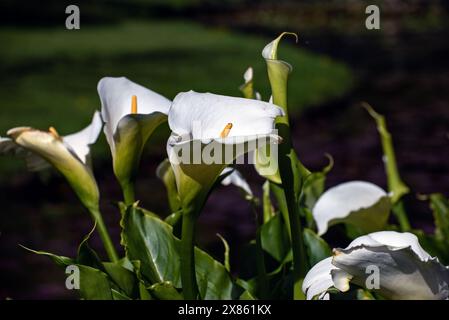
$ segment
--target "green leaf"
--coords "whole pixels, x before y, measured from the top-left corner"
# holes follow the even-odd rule
[[[256,298],[248,291],[246,290],[240,295],[239,300],[256,300]]]
[[[135,259],[141,262],[139,268],[143,276],[152,284],[170,282],[176,288],[181,288],[180,273],[180,256],[181,244],[179,239],[173,236],[172,227],[163,221],[150,215],[143,213],[141,209],[131,205],[126,211],[122,221],[122,235],[128,259],[135,263]],[[223,265],[201,250],[195,247],[196,276],[200,295],[203,299],[233,299],[238,297],[243,290],[232,281],[231,277]]]
[[[114,289],[111,289],[112,295],[114,300],[132,300],[127,296]]]
[[[306,247],[308,253],[309,263],[310,266],[313,266],[320,261],[332,255],[332,251],[327,243],[313,231],[307,228],[304,228],[304,239]]]
[[[326,155],[329,160],[329,164],[324,168],[320,171],[311,173],[305,178],[302,192],[301,197],[301,203],[304,203],[308,209],[312,210],[315,204],[324,191],[325,189],[325,183],[327,174],[329,173],[333,166],[333,159],[330,155]]]
[[[152,295],[161,300],[182,300],[183,296],[179,293],[173,285],[172,283],[168,282],[162,282],[164,283],[159,283],[152,285],[149,289]]]
[[[79,278],[80,294],[83,299],[90,300],[112,300],[111,286],[107,274],[95,268],[89,266],[78,264],[73,259],[43,251],[38,251],[23,247],[23,248],[36,254],[48,256],[58,265],[64,268],[71,265],[79,267]]]
[[[83,298],[87,300],[113,300],[112,293],[108,277],[105,273],[97,269],[87,266],[81,265],[77,265],[80,271],[80,293]]]
[[[140,269],[143,276],[152,284],[167,281],[172,282],[176,287],[180,287],[181,283],[180,278],[180,259],[175,244],[173,240],[171,227],[167,224],[149,214],[145,214],[141,209],[135,206],[129,206],[124,215],[121,224],[123,228],[122,233],[122,240],[125,247],[127,257],[130,261],[139,260],[141,264]]]
[[[289,242],[288,235],[286,230],[285,225],[280,215],[276,215],[266,223],[261,226],[261,238],[262,248],[268,253],[275,259],[279,262],[283,261],[290,247]]]
[[[132,298],[137,296],[138,290],[138,280],[133,272],[129,270],[117,263],[108,262],[104,262],[103,264],[105,271],[113,282],[121,289],[126,296]]]
[[[96,227],[96,223],[91,231],[86,235],[80,244],[78,248],[78,252],[76,260],[77,264],[89,266],[100,270],[104,272],[105,271],[102,263],[96,252],[88,245],[88,242]]]

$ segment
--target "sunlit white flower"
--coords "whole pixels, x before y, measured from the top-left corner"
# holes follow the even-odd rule
[[[206,93],[198,93],[191,91],[178,94],[175,98],[169,112],[168,121],[172,134],[168,141],[167,148],[170,161],[173,165],[180,196],[182,200],[184,194],[193,192],[191,184],[181,183],[181,178],[187,176],[191,182],[196,181],[200,188],[208,190],[223,169],[239,156],[268,144],[280,143],[280,137],[274,133],[274,119],[283,114],[282,110],[275,105],[251,99],[239,98]],[[204,157],[210,154],[206,151],[215,150],[222,151],[225,147],[223,155],[215,154],[215,161],[210,162]],[[189,159],[196,158],[191,163],[186,163],[185,158]],[[229,154],[229,148],[234,151]]]
[[[125,194],[126,202],[134,202],[134,194],[133,181],[135,177],[145,143],[154,131],[162,122],[166,121],[166,115],[171,104],[170,100],[123,77],[117,78],[107,77],[100,80],[98,84],[98,92],[101,100],[102,110],[102,116],[105,123],[104,131],[112,153],[114,172],[120,183]]]
[[[37,130],[30,127],[19,127],[10,129],[7,133],[10,138],[2,138],[0,141],[0,153],[7,153],[25,157],[29,169],[36,171],[44,169],[52,165],[63,174],[86,207],[90,209],[97,207],[99,195],[97,185],[92,173],[89,162],[90,147],[97,139],[102,126],[102,122],[99,112],[95,112],[91,124],[84,129],[76,133],[61,137],[53,127],[46,131]]]
[[[433,258],[421,247],[416,236],[410,233],[402,233],[391,231],[381,231],[357,238],[346,249],[334,249],[333,256],[325,259],[316,264],[309,272],[303,282],[303,291],[307,294],[307,298],[311,299],[316,296],[325,297],[325,293],[329,288],[334,287],[343,292],[349,290],[351,283],[373,290],[388,299],[447,299],[449,295],[449,269],[441,264],[437,258]],[[378,288],[372,288],[367,286],[372,273],[367,270],[378,270]]]
[[[362,181],[350,181],[338,185],[329,189],[323,193],[316,203],[313,209],[313,216],[317,226],[319,235],[325,234],[329,226],[342,222],[347,223],[352,225],[361,231],[366,232],[381,230],[387,221],[391,207],[391,203],[387,193],[381,188],[371,183]]]

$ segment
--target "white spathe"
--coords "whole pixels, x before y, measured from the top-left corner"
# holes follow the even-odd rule
[[[236,169],[230,167],[226,167],[222,172],[221,175],[223,175],[227,174],[227,175],[221,182],[222,185],[227,186],[231,185],[231,184],[243,190],[248,196],[252,197],[253,195],[252,191],[249,185],[245,179],[240,172]]]
[[[40,141],[48,144],[49,148],[45,153],[49,157],[57,157],[59,150],[66,149],[80,161],[85,165],[89,165],[88,161],[90,154],[90,146],[96,142],[102,127],[102,122],[100,112],[96,111],[93,116],[91,123],[86,127],[80,131],[75,133],[60,137],[60,139],[56,139],[50,132],[37,130],[30,127],[19,127],[10,129],[7,134],[11,136],[17,136],[21,133],[27,132],[36,143]],[[7,138],[0,138],[0,153],[6,154],[7,153],[19,156],[25,157],[29,170],[34,171],[38,171],[50,167],[50,163],[42,157],[41,153],[35,152],[31,152],[30,149],[17,143],[13,139]]]
[[[307,294],[307,298],[311,299],[315,296],[322,296],[329,288],[334,287],[342,291],[348,291],[350,282],[365,287],[369,275],[368,268],[376,268],[379,272],[379,285],[378,292],[387,299],[447,299],[449,295],[449,269],[441,264],[437,258],[432,258],[420,245],[417,237],[410,233],[401,233],[393,231],[380,231],[357,238],[345,249],[334,249],[334,255],[316,264],[308,273],[303,284],[303,291]]]
[[[105,123],[104,132],[114,156],[115,144],[114,136],[121,120],[126,116],[131,114],[131,102],[132,96],[137,96],[137,114],[142,114],[146,115],[156,112],[167,114],[171,104],[171,101],[159,94],[131,81],[125,77],[104,77],[99,82],[97,88],[100,98],[102,107],[101,109],[103,120]]]
[[[250,99],[226,96],[208,93],[199,93],[192,91],[177,94],[174,99],[168,115],[168,123],[173,134],[184,139],[191,140],[200,140],[204,143],[208,143],[212,140],[216,140],[222,143],[233,143],[235,137],[243,137],[268,136],[272,134],[274,127],[274,119],[278,116],[284,115],[282,109],[275,105],[266,102]],[[233,125],[226,137],[220,137],[221,133],[228,124]]]
[[[47,131],[43,131],[27,127],[19,127],[10,129],[7,133],[12,140],[2,139],[0,143],[0,153],[12,153],[19,156],[24,156],[27,160],[28,166],[35,170],[39,170],[44,168],[50,164],[56,168],[67,180],[85,206],[92,212],[98,212],[99,193],[96,181],[90,167],[89,158],[90,145],[96,141],[102,126],[100,116],[97,111],[93,117],[91,124],[83,130],[77,133],[64,137],[60,136],[53,127]]]
[[[317,226],[319,235],[325,234],[329,226],[335,221],[339,221],[360,210],[369,208],[375,205],[384,198],[388,198],[387,193],[381,188],[374,184],[363,181],[350,181],[338,185],[329,189],[320,196],[313,209],[313,216]],[[385,211],[386,209],[389,213],[389,206],[383,206],[379,210]],[[372,213],[375,214],[384,215],[386,212]]]

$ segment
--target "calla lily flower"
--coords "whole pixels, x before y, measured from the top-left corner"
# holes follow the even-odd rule
[[[63,174],[78,196],[85,206],[90,209],[98,209],[98,203],[99,195],[96,182],[90,167],[90,145],[94,143],[97,139],[102,126],[102,122],[99,112],[95,112],[91,124],[79,132],[65,136],[60,136],[52,126],[48,131],[43,131],[27,127],[19,127],[10,129],[7,133],[10,138],[3,138],[0,142],[0,153],[11,153],[16,155],[25,157],[29,170],[36,171],[44,169],[52,165]]]
[[[260,101],[249,99],[224,96],[207,93],[198,93],[191,91],[178,94],[175,98],[169,112],[168,121],[172,134],[168,141],[167,148],[170,161],[174,169],[178,190],[181,200],[190,194],[200,189],[208,191],[220,173],[236,158],[263,146],[267,143],[272,144],[279,143],[281,140],[279,136],[273,133],[274,127],[274,118],[283,115],[283,111],[275,105]],[[183,181],[187,177],[198,184],[198,188],[194,188],[191,184]],[[212,154],[211,152],[224,149],[223,154]]]
[[[441,264],[438,259],[430,256],[420,245],[417,237],[410,233],[402,233],[391,231],[381,231],[357,238],[346,249],[334,249],[333,256],[322,260],[311,269],[304,280],[303,289],[309,300],[314,297],[327,298],[326,291],[333,287],[343,292],[349,290],[351,283],[373,290],[388,299],[449,299],[449,268]],[[373,276],[377,276],[378,287],[371,288],[375,284],[371,281]],[[374,274],[372,270],[378,270],[378,275]]]
[[[381,188],[371,183],[362,181],[350,181],[338,185],[329,189],[323,193],[316,203],[312,211],[314,219],[316,223],[319,235],[323,235],[331,225],[344,222],[351,225],[361,232],[366,233],[381,230],[385,225],[388,219],[391,207],[391,202],[387,193]]]
[[[95,112],[91,124],[79,132],[65,136],[60,136],[54,127],[50,127],[48,131],[43,131],[28,127],[19,127],[11,129],[7,132],[10,139],[2,138],[0,141],[0,153],[10,153],[20,156],[24,156],[30,169],[35,170],[41,170],[51,165],[57,169],[66,179],[73,189],[82,203],[87,208],[95,222],[98,230],[110,259],[114,261],[118,260],[118,257],[103,221],[99,207],[99,192],[97,184],[90,165],[90,146],[97,141],[102,125],[101,117],[99,112]]]
[[[172,166],[181,203],[183,215],[182,226],[182,238],[181,275],[184,298],[189,299],[197,299],[198,292],[195,275],[195,269],[193,245],[196,219],[204,203],[211,188],[222,171],[238,157],[269,144],[279,143],[281,140],[279,136],[273,133],[275,117],[283,115],[283,111],[275,105],[260,101],[219,95],[208,93],[198,93],[192,91],[177,94],[168,113],[168,122],[172,133],[167,143],[168,156]]]
[[[105,123],[104,132],[110,147],[113,159],[113,166],[114,172],[121,186],[124,193],[126,203],[130,204],[134,202],[134,188],[133,183],[136,175],[142,152],[146,142],[157,127],[167,119],[166,115],[171,104],[170,100],[123,77],[117,78],[107,77],[101,79],[98,84],[98,92],[101,100],[102,110],[102,116]]]
[[[222,185],[227,186],[231,185],[231,184],[237,187],[242,190],[245,194],[247,199],[252,199],[253,197],[253,193],[248,183],[242,175],[238,170],[230,167],[227,167],[223,170],[222,175],[227,175],[221,182]]]

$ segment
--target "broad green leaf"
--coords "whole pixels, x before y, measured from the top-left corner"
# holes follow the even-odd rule
[[[122,236],[128,257],[134,264],[136,260],[140,261],[140,269],[143,276],[152,284],[160,283],[170,281],[175,288],[181,288],[180,273],[180,256],[181,244],[179,239],[173,236],[172,227],[163,221],[150,215],[145,214],[138,208],[134,206],[130,206],[125,213],[122,222]],[[233,299],[238,297],[243,290],[232,281],[231,277],[223,265],[201,250],[195,247],[196,274],[200,296],[204,299]]]
[[[138,280],[135,274],[129,270],[117,263],[108,262],[104,262],[103,264],[105,271],[113,282],[121,289],[126,296],[132,298],[137,296],[138,290]]]
[[[262,248],[268,253],[275,259],[279,262],[283,261],[287,253],[290,248],[288,236],[284,223],[282,220],[280,215],[276,215],[266,223],[261,226],[261,238]]]
[[[141,209],[134,206],[129,206],[125,212],[121,222],[122,228],[122,240],[129,260],[139,260],[141,264],[140,269],[143,276],[152,284],[167,281],[172,282],[176,287],[180,287],[181,283],[180,278],[180,259],[172,237],[171,227],[167,224],[152,216],[144,213]]]
[[[87,266],[82,265],[78,265],[80,272],[80,293],[83,298],[87,300],[112,300],[112,293],[111,288],[108,277],[105,273],[97,269]]]
[[[310,266],[313,266],[320,261],[332,255],[332,251],[327,243],[313,231],[307,228],[304,228],[304,239],[306,247],[308,253],[309,263]]]

